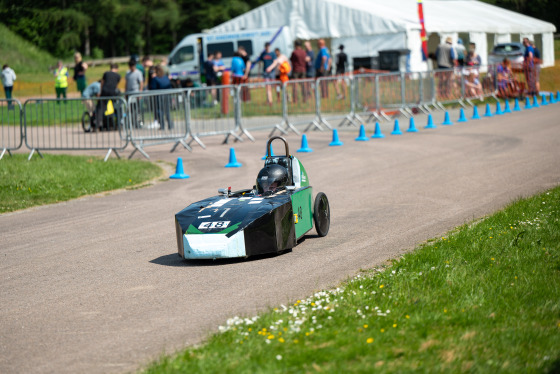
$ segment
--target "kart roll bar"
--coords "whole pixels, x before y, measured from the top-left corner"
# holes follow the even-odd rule
[[[271,144],[273,140],[279,139],[283,141],[285,146],[285,156],[288,157],[289,157],[290,153],[289,152],[289,147],[287,142],[283,137],[277,136],[273,136],[275,137],[270,138],[268,142],[267,143],[267,155],[271,155],[272,153],[272,151]]]

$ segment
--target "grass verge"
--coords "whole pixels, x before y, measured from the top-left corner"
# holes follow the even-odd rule
[[[137,160],[124,160],[110,159],[104,163],[102,158],[83,156],[51,155],[44,155],[44,160],[37,157],[28,162],[25,154],[15,154],[11,157],[6,154],[0,162],[0,213],[8,212],[46,204],[69,200],[85,195],[134,186],[159,176],[162,172],[161,168],[153,163]]]
[[[172,357],[165,356],[144,371],[150,373],[233,372],[237,373],[348,372],[557,372],[560,368],[560,187],[540,195],[515,202],[502,211],[484,219],[458,228],[445,237],[438,238],[393,261],[391,266],[363,272],[334,290],[317,292],[312,296],[252,318],[233,317],[202,345],[188,349]]]

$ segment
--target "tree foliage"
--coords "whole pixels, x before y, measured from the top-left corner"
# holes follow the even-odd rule
[[[270,0],[211,0],[204,2],[189,0],[98,0],[94,1],[82,0],[0,0],[0,20],[14,32],[57,57],[69,57],[75,50],[89,55],[94,48],[102,50],[104,56],[118,56],[134,54],[167,54],[181,38],[191,33],[196,33],[215,26],[265,3]]]
[[[167,54],[183,36],[213,27],[265,3],[270,0],[210,0],[206,1],[182,0],[0,0],[0,20],[14,32],[57,57],[67,57],[77,50],[89,55],[93,49],[101,50],[104,56],[119,56],[133,54]],[[482,0],[485,2],[544,20],[560,26],[560,0]]]

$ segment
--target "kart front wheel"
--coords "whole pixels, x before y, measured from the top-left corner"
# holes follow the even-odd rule
[[[329,203],[327,197],[324,193],[320,192],[316,196],[314,206],[314,211],[313,216],[316,229],[317,232],[320,237],[323,237],[327,235],[329,230],[330,224],[330,210]]]

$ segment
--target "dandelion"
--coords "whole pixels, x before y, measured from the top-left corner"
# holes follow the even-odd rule
[[[383,333],[385,332],[385,329],[381,328],[383,329],[380,329],[380,332]]]
[[[396,328],[397,326],[396,322],[394,325],[393,323],[393,328]]]
[[[369,337],[366,341],[368,345],[369,344],[373,343],[374,339],[370,337],[370,339]]]
[[[383,284],[379,286],[379,288],[383,288],[385,286]]]
[[[496,260],[494,259],[496,258],[491,258],[492,261]]]
[[[408,319],[411,317],[408,315],[406,315],[405,318]]]
[[[273,335],[269,335],[267,338],[267,339],[272,340],[276,337]]]
[[[367,323],[366,325],[365,323],[363,326],[364,329],[367,329],[368,327]]]
[[[447,309],[444,308],[444,313],[447,313]]]
[[[286,341],[282,338],[280,338],[277,340],[281,343],[284,343]]]

